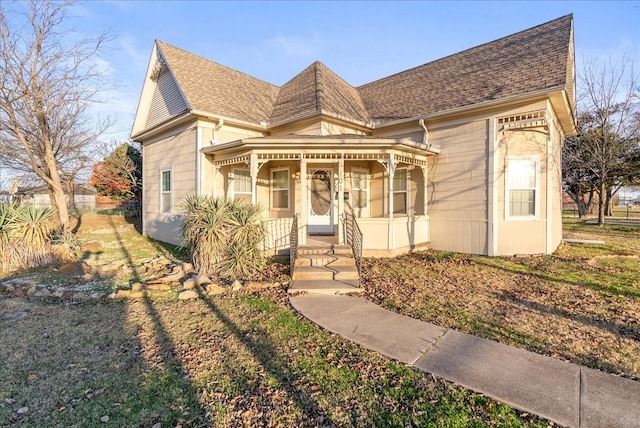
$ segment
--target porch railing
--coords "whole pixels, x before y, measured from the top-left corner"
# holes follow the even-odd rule
[[[298,240],[298,218],[296,213],[293,218],[291,226],[290,237],[290,275],[293,276],[294,265],[297,254]]]
[[[265,237],[263,241],[263,251],[272,251],[277,254],[283,252],[290,247],[290,242],[291,226],[293,219],[291,218],[274,218],[265,220],[261,223],[265,233]]]
[[[362,244],[363,246],[363,235],[354,215],[345,213],[345,242],[352,250],[359,276],[361,276]]]

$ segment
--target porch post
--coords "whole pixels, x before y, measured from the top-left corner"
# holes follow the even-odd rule
[[[212,187],[213,185],[212,191],[212,195],[214,199],[217,198],[218,190],[217,192],[218,178],[218,174],[220,169],[219,165],[217,165],[214,161],[213,166],[213,180]]]
[[[259,168],[258,164],[257,153],[250,153],[250,160],[249,165],[250,169],[251,189],[251,203],[256,205],[257,201],[257,177]]]
[[[342,156],[338,161],[338,225],[338,242],[344,245],[344,232],[343,228],[341,224],[341,219],[343,219],[344,209],[344,159]]]
[[[388,226],[388,249],[393,249],[394,245],[394,227],[393,223],[394,213],[394,203],[393,199],[394,189],[393,183],[395,172],[395,159],[393,154],[390,154],[388,165],[388,217],[389,221]]]
[[[298,225],[300,228],[302,225],[302,233],[299,233],[298,241],[300,245],[306,245],[308,214],[309,209],[308,204],[308,193],[307,170],[307,162],[304,157],[304,154],[300,154],[300,196],[299,219],[300,221]]]
[[[425,166],[421,166],[423,177],[423,215],[428,215],[428,165],[423,165]]]

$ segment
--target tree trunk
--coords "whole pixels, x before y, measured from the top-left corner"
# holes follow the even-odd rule
[[[45,157],[49,174],[49,180],[47,183],[49,187],[50,191],[53,195],[55,200],[55,205],[51,206],[57,213],[61,230],[65,233],[69,228],[69,217],[65,194],[61,179],[57,169],[57,164],[53,156],[52,152],[48,152]]]
[[[612,189],[608,188],[606,192],[605,207],[605,216],[612,216]]]
[[[605,218],[605,211],[606,203],[605,205],[606,195],[606,187],[604,183],[600,183],[598,194],[599,198],[598,199],[598,226],[603,226]]]

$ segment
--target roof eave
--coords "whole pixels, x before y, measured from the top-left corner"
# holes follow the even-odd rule
[[[212,119],[218,121],[223,120],[227,124],[234,124],[257,130],[264,131],[266,130],[268,126],[266,122],[256,123],[230,117],[213,113],[207,112],[203,110],[195,109],[191,109],[190,112],[193,115],[201,118]]]
[[[424,114],[417,116],[385,122],[377,124],[373,123],[373,129],[381,129],[413,122],[423,119],[429,119],[433,120],[448,116],[465,114],[473,111],[487,109],[502,105],[514,104],[532,98],[539,98],[566,90],[563,85],[523,94],[494,100],[490,100],[483,102],[445,110],[433,113]]]
[[[130,139],[135,142],[139,142],[142,143],[144,139],[146,139],[182,122],[190,116],[190,110],[186,110],[152,127],[143,130],[137,133],[130,136]]]

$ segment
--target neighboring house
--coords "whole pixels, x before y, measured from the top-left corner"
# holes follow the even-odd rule
[[[25,204],[29,204],[39,208],[50,208],[51,204],[48,187],[43,185],[36,187],[19,187],[13,196],[13,200],[17,200]],[[68,207],[83,210],[91,210],[95,209],[96,203],[96,190],[91,186],[87,184],[75,184],[73,188],[73,205],[70,201],[69,194],[65,191],[66,198]]]
[[[355,216],[364,238],[364,255],[390,255],[430,246],[434,249],[492,255],[553,252],[561,241],[561,142],[575,132],[575,75],[572,15],[568,15],[530,29],[355,88],[318,61],[279,87],[159,41],[153,47],[132,132],[132,139],[143,144],[143,221],[145,234],[165,242],[179,243],[180,202],[189,194],[234,198],[265,204],[267,218],[284,233],[274,233],[272,247],[286,246],[290,222],[297,214],[301,245],[313,234],[333,235],[336,242],[344,242],[343,216]]]

